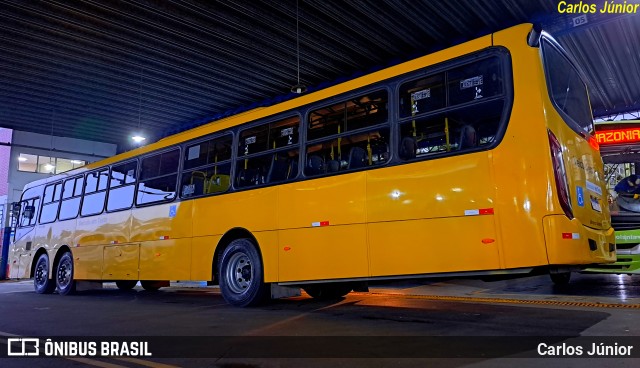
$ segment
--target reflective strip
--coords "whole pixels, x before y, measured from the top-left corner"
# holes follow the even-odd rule
[[[118,241],[111,241],[111,244],[118,244]]]
[[[169,236],[162,236],[158,239],[163,240],[169,239]]]
[[[494,213],[494,209],[492,208],[485,208],[481,209],[477,209],[465,210],[464,213],[465,216],[487,215],[493,215]]]
[[[486,209],[479,209],[480,215],[493,215],[494,213],[494,209],[492,208],[484,208]]]
[[[562,238],[565,239],[580,239],[580,234],[578,233],[562,233]]]
[[[320,227],[329,226],[329,221],[322,221],[320,222],[314,222],[310,225],[313,227]]]

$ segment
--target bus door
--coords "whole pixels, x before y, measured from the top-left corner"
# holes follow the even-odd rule
[[[30,271],[31,261],[35,248],[36,244],[34,244],[37,220],[40,201],[40,197],[29,198],[29,190],[23,196],[24,199],[20,203],[20,212],[15,235],[13,260],[10,265],[11,268],[10,273],[11,278],[19,278],[26,277]]]

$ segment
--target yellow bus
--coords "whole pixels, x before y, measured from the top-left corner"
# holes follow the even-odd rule
[[[70,294],[79,282],[115,281],[119,288],[133,288],[139,280],[145,289],[157,289],[172,280],[205,280],[218,283],[225,300],[236,306],[254,305],[285,288],[301,287],[313,297],[337,297],[377,280],[439,276],[510,276],[550,271],[553,281],[567,283],[571,272],[593,264],[612,262],[616,258],[614,236],[607,205],[602,161],[593,136],[594,130],[586,87],[573,62],[551,37],[526,23],[269,107],[259,108],[168,137],[147,146],[27,185],[21,199],[22,214],[10,252],[10,278],[33,278],[36,292]]]

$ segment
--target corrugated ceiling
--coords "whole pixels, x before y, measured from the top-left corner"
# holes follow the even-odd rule
[[[205,1],[112,1],[74,0],[44,1],[0,0],[0,126],[41,133],[118,143],[121,150],[129,148],[128,137],[139,127],[153,138],[237,108],[287,94],[296,80],[296,2],[259,0]],[[304,84],[312,86],[430,52],[522,22],[542,22],[576,58],[588,75],[594,114],[600,116],[619,112],[640,110],[640,15],[589,16],[587,26],[571,28],[571,16],[558,15],[556,1],[535,0],[457,1],[349,1],[299,0],[300,76]]]

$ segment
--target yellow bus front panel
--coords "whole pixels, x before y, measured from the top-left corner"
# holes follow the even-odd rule
[[[551,215],[544,218],[544,227],[545,235],[548,251],[549,263],[561,265],[583,265],[593,263],[605,263],[615,261],[615,252],[612,251],[615,243],[615,236],[613,228],[605,232],[588,228],[584,226],[576,219],[570,220],[564,215]]]

